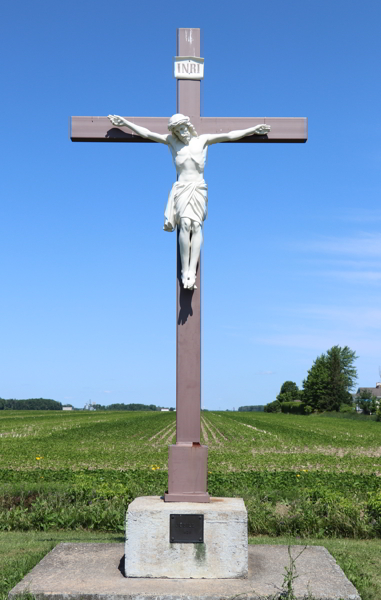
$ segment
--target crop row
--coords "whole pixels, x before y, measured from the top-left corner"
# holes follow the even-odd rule
[[[66,413],[58,412],[44,413],[4,411],[0,416],[0,468],[26,471],[37,468],[42,476],[45,469],[61,470],[68,468],[75,470],[92,469],[127,469],[163,470],[167,468],[168,445],[175,442],[175,413],[135,412],[86,413],[82,412]],[[249,471],[289,471],[300,472],[317,471],[363,473],[381,475],[381,427],[379,423],[301,416],[252,413],[223,413],[203,412],[202,417],[202,442],[209,446],[209,472],[222,473]]]

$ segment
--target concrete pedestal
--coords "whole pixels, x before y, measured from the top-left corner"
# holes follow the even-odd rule
[[[152,578],[173,578],[177,579],[196,578],[223,579],[246,578],[248,574],[248,555],[247,512],[242,499],[236,498],[212,498],[208,503],[180,502],[166,502],[158,496],[136,498],[129,506],[127,514],[127,530],[125,552],[125,577]],[[170,515],[200,514],[204,516],[204,543],[170,543]]]

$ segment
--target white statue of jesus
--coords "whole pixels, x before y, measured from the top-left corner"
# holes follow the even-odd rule
[[[248,129],[219,134],[205,134],[198,136],[188,117],[181,114],[175,114],[169,119],[168,128],[170,133],[165,135],[152,132],[145,128],[134,124],[126,119],[116,115],[108,115],[112,124],[118,127],[127,127],[144,138],[167,145],[172,154],[177,173],[177,180],[172,187],[165,212],[164,231],[174,231],[177,225],[179,229],[179,240],[182,274],[182,283],[184,288],[192,290],[196,287],[196,271],[202,243],[202,226],[207,214],[207,185],[204,180],[204,170],[207,156],[208,146],[220,142],[234,141],[249,135],[256,134],[262,135],[270,132],[270,126],[265,124],[257,125]]]

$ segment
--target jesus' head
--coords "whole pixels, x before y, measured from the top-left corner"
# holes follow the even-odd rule
[[[188,144],[192,136],[197,137],[197,133],[194,127],[190,121],[189,117],[185,116],[181,114],[175,114],[169,119],[168,126],[169,131],[177,137],[182,143]]]

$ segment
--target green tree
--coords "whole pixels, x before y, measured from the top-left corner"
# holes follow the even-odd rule
[[[356,353],[346,346],[342,348],[338,346],[333,346],[327,353],[317,357],[308,373],[307,377],[303,382],[303,386],[302,399],[304,404],[316,410],[338,411],[342,404],[352,404],[352,397],[348,390],[353,389],[357,376],[357,371],[354,366],[354,362],[357,358]]]
[[[323,354],[317,357],[308,373],[307,377],[303,382],[303,400],[304,404],[310,406],[314,409],[321,409],[326,403],[327,392],[329,385],[329,378],[327,366],[327,356]]]
[[[298,387],[295,382],[291,381],[287,381],[282,384],[280,392],[276,398],[280,402],[293,402],[300,399],[300,391]]]
[[[301,399],[301,392],[295,382],[288,380],[282,384],[280,391],[276,398],[276,400],[264,406],[264,412],[281,412],[281,404],[284,402],[294,402]],[[250,409],[250,407],[241,407],[244,409]]]

